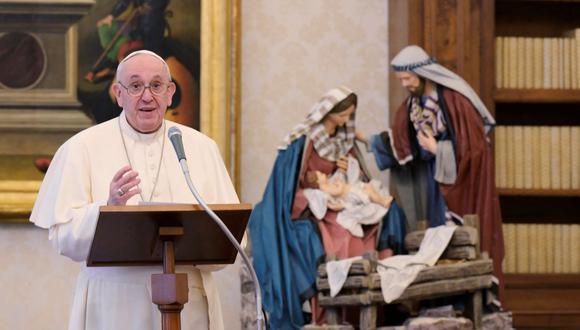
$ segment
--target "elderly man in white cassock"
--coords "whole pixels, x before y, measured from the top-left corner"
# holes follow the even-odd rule
[[[77,282],[69,323],[69,329],[128,330],[160,329],[161,314],[151,300],[150,275],[160,272],[160,268],[151,266],[123,267],[87,267],[86,262],[98,219],[100,205],[133,205],[145,202],[195,203],[167,137],[167,130],[175,125],[182,131],[185,153],[190,158],[196,157],[188,166],[194,185],[207,203],[239,203],[238,199],[215,142],[194,129],[164,120],[164,115],[172,100],[176,87],[171,78],[168,66],[163,59],[154,53],[142,50],[130,54],[119,64],[114,91],[118,104],[124,109],[119,117],[82,131],[65,142],[57,151],[44,180],[30,218],[36,225],[49,230],[49,239],[58,253],[82,263]],[[188,274],[189,300],[181,313],[182,329],[223,329],[222,309],[216,284],[209,269],[190,266],[178,266],[175,271]]]

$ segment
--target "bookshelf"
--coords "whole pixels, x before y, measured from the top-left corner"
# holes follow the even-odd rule
[[[569,196],[580,197],[580,189],[523,189],[499,188],[498,192],[500,196]]]
[[[577,295],[580,290],[580,277],[576,274],[505,274],[506,290],[510,293],[503,302],[507,305],[518,306],[518,310],[514,312],[514,326],[518,329],[546,329],[550,328],[567,329],[577,329],[577,325],[580,324],[580,302]]]
[[[503,237],[510,238],[510,231],[515,231],[515,235],[525,235],[528,241],[522,243],[519,236],[517,240],[506,240],[506,262],[512,266],[504,266],[506,271],[505,282],[506,288],[505,305],[513,314],[515,328],[578,328],[580,324],[580,305],[577,298],[580,294],[580,276],[578,266],[578,254],[568,252],[580,246],[577,235],[572,236],[573,228],[577,232],[580,221],[580,189],[567,187],[565,188],[498,188],[504,223],[511,227]],[[519,83],[520,88],[506,87],[505,72],[494,71],[493,106],[498,124],[509,128],[534,126],[548,127],[557,134],[557,130],[580,125],[580,85],[577,80],[572,87],[571,77],[562,78],[562,66],[567,66],[570,72],[572,58],[564,59],[564,50],[568,51],[564,38],[569,32],[580,27],[580,21],[574,13],[580,12],[580,1],[565,1],[499,0],[494,2],[493,38],[503,37],[520,42],[539,41],[544,47],[542,55],[546,57],[545,42],[558,42],[557,64],[560,69],[554,85],[554,72],[544,88],[532,88]],[[570,149],[567,143],[561,142],[557,148],[561,154],[561,161],[570,161],[570,156],[563,153]],[[543,60],[541,64],[553,67],[547,71],[544,67],[540,72],[545,75],[553,70],[554,58],[549,61]],[[510,61],[502,54],[503,49],[498,51],[500,58],[498,66]],[[520,50],[516,60],[522,69],[521,61],[526,61]],[[498,88],[498,74],[504,74],[499,80],[503,88]],[[559,180],[570,179],[559,173]],[[522,247],[528,248],[524,254],[520,251]],[[561,82],[568,78],[564,89]],[[495,48],[492,55],[498,61]],[[540,241],[546,239],[554,242]],[[551,162],[553,177],[554,170]]]
[[[456,72],[472,85],[495,117],[498,125],[540,128],[548,126],[558,128],[580,126],[580,80],[576,81],[577,89],[556,85],[531,89],[526,79],[520,89],[507,85],[498,87],[495,66],[496,57],[495,46],[497,36],[525,38],[558,38],[569,37],[569,32],[580,27],[580,0],[505,0],[483,1],[431,0],[390,0],[389,5],[389,50],[391,59],[402,47],[411,44],[420,45],[443,65]],[[513,313],[515,329],[580,328],[580,272],[571,272],[571,266],[558,270],[554,263],[541,272],[536,264],[519,268],[527,272],[506,272],[504,305]],[[521,187],[503,187],[498,189],[504,223],[509,226],[513,234],[515,226],[530,225],[530,231],[536,235],[546,229],[558,232],[558,240],[547,245],[542,243],[542,249],[563,252],[576,249],[580,251],[580,240],[567,235],[567,228],[574,228],[580,238],[580,189],[569,187],[538,187],[537,183],[525,189]],[[390,109],[396,109],[407,95],[391,72],[389,79]],[[528,250],[540,253],[534,246],[526,244]],[[564,257],[560,255],[555,259],[560,264]],[[512,254],[511,258],[518,258],[519,254]],[[518,266],[524,265],[521,259]]]
[[[569,90],[571,89],[563,90],[533,89],[499,89],[494,91],[494,98],[496,102],[505,103],[549,103],[553,104],[568,103],[580,103],[580,90]]]

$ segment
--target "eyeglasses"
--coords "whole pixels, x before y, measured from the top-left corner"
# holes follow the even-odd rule
[[[133,82],[128,85],[130,86],[124,86],[119,80],[118,84],[126,89],[127,93],[132,96],[141,96],[144,92],[146,88],[149,88],[151,93],[158,96],[163,95],[167,90],[170,84],[168,84],[158,81],[154,81],[147,85],[142,82]]]

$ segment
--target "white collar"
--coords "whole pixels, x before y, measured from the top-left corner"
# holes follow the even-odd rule
[[[157,131],[150,133],[143,133],[139,132],[132,127],[128,122],[124,111],[123,110],[119,116],[119,121],[122,132],[131,139],[136,141],[145,142],[151,142],[161,136],[159,135],[164,133],[162,128],[163,124]]]

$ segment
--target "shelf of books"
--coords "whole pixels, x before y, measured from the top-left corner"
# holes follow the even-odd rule
[[[543,38],[500,36],[495,37],[495,58],[496,66],[495,83],[498,90],[497,96],[500,100],[504,99],[517,101],[521,97],[522,101],[542,102],[544,97],[556,100],[560,97],[572,101],[577,101],[580,93],[580,83],[578,75],[578,55],[580,51],[580,28],[564,33],[563,37],[553,38]]]
[[[575,13],[580,12],[580,1],[504,1],[495,1],[495,73],[494,103],[497,122],[494,139],[496,179],[504,223],[503,228],[505,247],[504,269],[506,290],[504,301],[507,308],[513,312],[515,328],[580,328],[580,251],[580,21]]]
[[[496,185],[501,192],[508,194],[554,195],[571,195],[580,196],[580,126],[522,126],[516,125],[508,126],[498,125],[495,130],[495,153]]]

